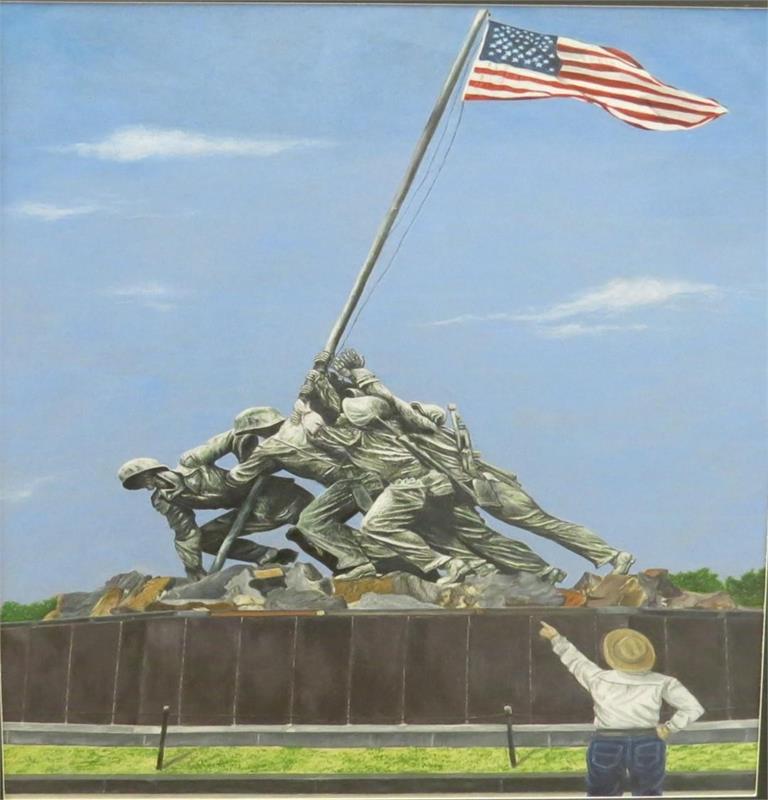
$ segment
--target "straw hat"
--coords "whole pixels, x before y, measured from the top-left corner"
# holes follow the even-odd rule
[[[610,631],[604,638],[602,644],[603,655],[609,666],[616,670],[627,672],[643,672],[651,670],[656,660],[656,656],[653,646],[647,637],[635,630],[624,628],[620,628]]]

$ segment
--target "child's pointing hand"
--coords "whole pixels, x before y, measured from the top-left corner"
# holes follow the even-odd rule
[[[560,634],[558,632],[555,628],[543,621],[540,622],[541,628],[538,634],[544,638],[549,640],[553,639]]]

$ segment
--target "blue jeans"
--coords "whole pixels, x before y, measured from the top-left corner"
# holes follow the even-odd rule
[[[621,796],[624,792],[627,775],[633,796],[659,796],[663,794],[666,760],[666,746],[664,741],[655,736],[647,735],[627,736],[595,737],[590,743],[587,753],[587,796]]]

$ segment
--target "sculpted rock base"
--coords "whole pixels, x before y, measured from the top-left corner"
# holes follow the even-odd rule
[[[703,594],[684,591],[673,585],[665,569],[649,569],[635,575],[597,575],[586,572],[571,589],[557,588],[530,573],[511,575],[469,576],[455,584],[441,585],[412,574],[401,572],[352,580],[324,575],[312,564],[300,562],[290,565],[273,565],[265,567],[237,563],[197,581],[186,578],[144,575],[135,571],[114,576],[95,592],[78,592],[60,595],[55,609],[46,619],[115,615],[145,611],[206,611],[211,614],[240,612],[299,611],[451,609],[500,609],[524,606],[573,607],[639,607],[681,609],[733,609],[737,606],[726,592]]]

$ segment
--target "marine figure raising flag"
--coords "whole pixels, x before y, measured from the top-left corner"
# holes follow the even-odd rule
[[[726,113],[727,109],[714,100],[692,94],[662,83],[645,70],[634,58],[618,49],[585,43],[565,37],[536,33],[490,20],[483,42],[464,91],[464,100],[518,100],[563,97],[596,104],[626,123],[647,130],[681,130],[700,126]]]

